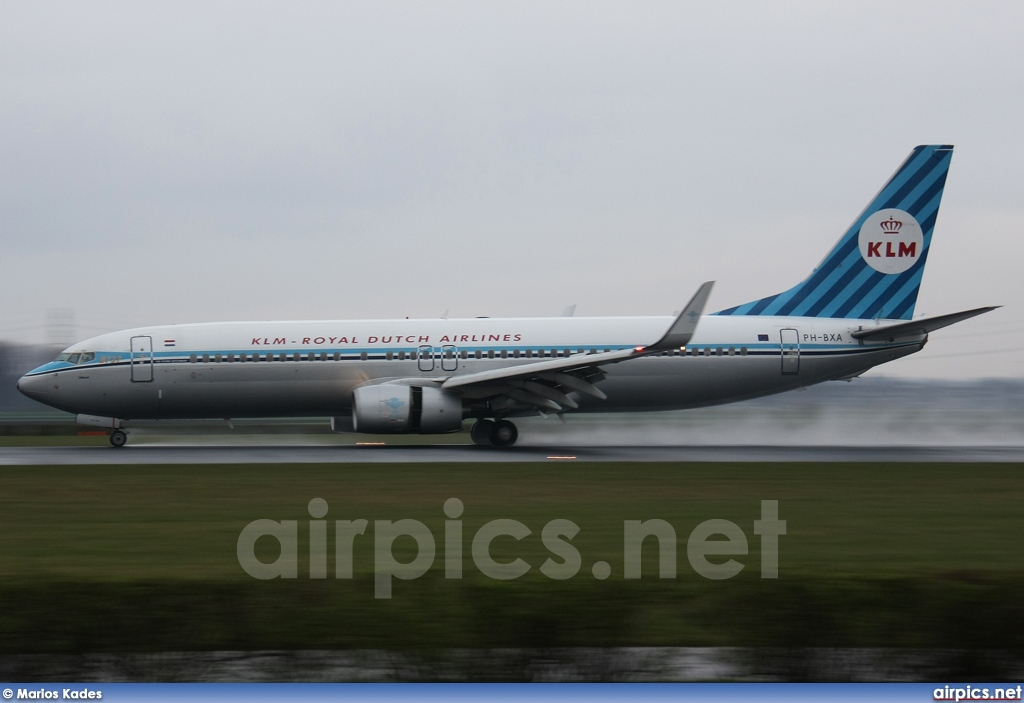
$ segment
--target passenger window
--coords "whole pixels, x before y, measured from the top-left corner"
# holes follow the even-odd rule
[[[196,363],[197,361],[197,355],[195,354],[191,354],[190,357],[190,363]]]
[[[412,360],[417,360],[418,358],[418,353],[415,351],[413,351],[409,353],[409,358]]]
[[[532,358],[533,354],[533,353],[532,349],[526,349],[525,354],[526,358]]]
[[[234,354],[230,352],[227,356],[227,362],[230,363],[234,362]]]
[[[717,347],[716,350],[716,355],[719,356],[723,356],[723,348],[721,347]]]
[[[398,359],[401,360],[405,360],[406,356],[406,352],[404,351],[399,351],[398,354]]]
[[[500,355],[501,359],[506,359],[508,356],[508,352],[506,349],[502,349]]]
[[[597,349],[593,348],[589,350],[591,354],[595,354],[597,353]]]
[[[391,351],[387,351],[386,354],[386,360],[390,361],[393,360],[393,352]]]
[[[482,358],[482,351],[480,350],[476,350],[475,353],[475,358],[479,360],[480,359]]]
[[[293,354],[293,361],[298,362],[302,360],[301,354],[297,352],[296,352],[294,353]]]
[[[514,350],[513,351],[513,358],[519,358],[520,356],[520,350],[516,349]]]
[[[460,358],[463,359],[467,359],[467,350],[461,350],[460,353]]]
[[[368,357],[368,353],[364,351],[360,353],[360,360],[362,361],[366,361]]]
[[[487,359],[491,359],[495,358],[495,353],[493,349],[487,351]]]
[[[746,356],[748,353],[748,347],[744,346],[740,348],[740,352],[741,356]]]
[[[728,355],[731,356],[735,356],[736,351],[734,347],[729,347],[728,350]]]
[[[219,363],[221,362],[223,357],[222,356],[221,354],[216,354],[215,359],[216,362]]]

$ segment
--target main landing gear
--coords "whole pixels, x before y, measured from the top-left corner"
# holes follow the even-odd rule
[[[473,443],[479,446],[490,446],[505,447],[513,445],[518,438],[518,430],[512,422],[505,420],[494,421],[482,419],[473,424],[470,432]]]
[[[123,431],[119,429],[113,431],[109,436],[109,443],[115,448],[123,448],[128,441],[127,434]]]

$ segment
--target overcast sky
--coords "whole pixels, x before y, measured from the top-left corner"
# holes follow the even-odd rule
[[[915,144],[952,142],[956,148],[916,312],[933,315],[998,303],[1005,309],[933,334],[926,351],[872,373],[924,377],[1024,376],[1024,89],[1024,4],[1017,2],[886,2],[401,3],[4,2],[0,7],[0,339],[44,341],[48,310],[74,309],[77,338],[135,325],[236,319],[478,316],[550,316],[577,302],[577,315],[670,314],[706,279],[718,281],[710,306],[717,310],[785,290],[807,275]]]

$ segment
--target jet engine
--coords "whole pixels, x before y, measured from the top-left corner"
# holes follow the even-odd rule
[[[436,388],[386,384],[358,387],[354,391],[353,414],[353,428],[356,432],[377,434],[400,433],[411,433],[428,434],[453,432],[461,429],[463,417],[461,397],[454,393]]]

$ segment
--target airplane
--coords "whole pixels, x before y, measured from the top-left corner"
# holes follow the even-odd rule
[[[708,314],[704,312],[713,284],[705,282],[676,317],[591,317],[356,320],[205,323],[144,327],[101,335],[70,346],[55,360],[31,371],[18,381],[18,390],[41,403],[76,414],[78,423],[109,428],[111,446],[124,447],[133,424],[165,420],[303,417],[329,417],[334,431],[382,434],[459,432],[470,419],[473,444],[505,447],[515,444],[519,432],[511,419],[549,414],[673,410],[728,403],[861,375],[870,368],[921,351],[933,331],[996,309],[990,306],[934,317],[912,318],[953,151],[951,145],[923,145],[912,152],[806,279],[781,293]]]

